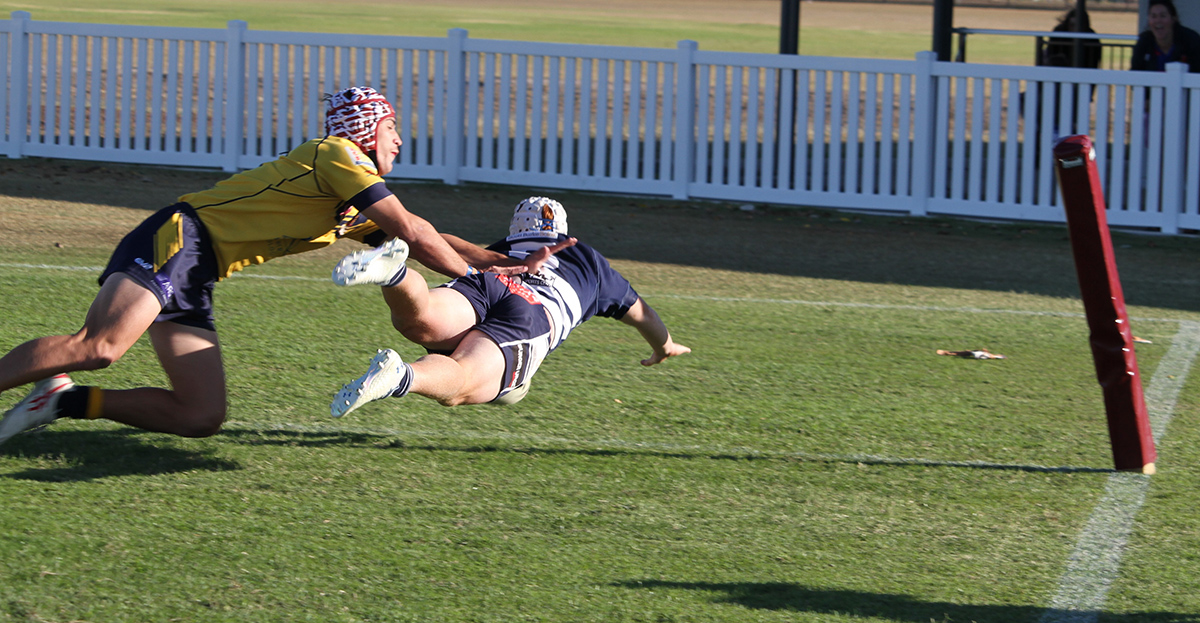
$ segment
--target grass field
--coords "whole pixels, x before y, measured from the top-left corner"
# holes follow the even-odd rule
[[[529,398],[515,406],[445,409],[417,396],[368,406],[339,421],[327,417],[327,399],[382,346],[420,355],[391,330],[375,289],[340,289],[327,282],[329,267],[349,246],[273,261],[217,286],[217,311],[230,386],[231,420],[215,438],[186,440],[98,423],[61,422],[0,447],[0,621],[662,621],[1175,623],[1200,621],[1199,383],[1191,370],[1200,342],[1200,240],[1119,233],[1114,238],[1136,335],[1152,340],[1136,352],[1160,434],[1158,476],[1114,473],[1065,231],[1062,227],[860,215],[562,193],[574,234],[606,251],[693,353],[652,369],[636,365],[646,348],[626,326],[599,318],[585,325],[543,365]],[[94,277],[118,238],[153,209],[219,178],[219,174],[26,159],[0,165],[0,352],[38,334],[75,330],[95,292]],[[515,188],[397,184],[396,193],[440,228],[483,243],[503,234],[508,209],[526,192]],[[141,344],[114,366],[77,379],[114,388],[163,383],[151,351]],[[987,348],[1009,359],[978,361],[936,356],[936,348]],[[1080,619],[1054,608],[1083,603]],[[21,397],[16,389],[1,396],[5,407]]]
[[[779,50],[780,3],[776,0],[655,0],[603,0],[408,0],[399,3],[376,0],[347,0],[326,4],[289,0],[262,0],[251,3],[228,0],[171,0],[122,0],[116,3],[91,0],[62,0],[49,6],[20,1],[0,0],[0,13],[22,10],[31,12],[35,20],[224,28],[229,19],[246,20],[251,29],[429,36],[443,37],[449,28],[466,28],[473,38],[566,42],[647,47],[675,47],[680,40],[693,39],[705,50],[775,53]],[[912,59],[917,52],[932,48],[932,8],[927,5],[802,2],[800,52],[805,55]],[[1048,31],[1055,25],[1060,11],[963,7],[955,9],[955,27]],[[976,62],[1030,65],[1034,58],[1034,41],[1028,37],[972,36],[969,43],[969,60]],[[1138,16],[1130,12],[1092,11],[1093,28],[1102,33],[1136,34]]]

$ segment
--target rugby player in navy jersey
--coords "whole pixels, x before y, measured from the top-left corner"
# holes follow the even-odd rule
[[[329,97],[325,137],[307,141],[279,159],[237,174],[204,191],[184,195],[173,205],[156,212],[122,240],[100,278],[101,287],[80,330],[74,334],[43,337],[21,344],[0,359],[0,392],[34,382],[32,391],[0,419],[0,444],[17,433],[61,418],[104,418],[148,430],[198,438],[216,433],[225,419],[227,408],[225,377],[212,311],[213,284],[244,268],[277,257],[323,248],[343,237],[378,245],[392,235],[410,244],[415,258],[430,268],[453,278],[476,272],[427,221],[407,211],[381,178],[392,170],[401,144],[392,107],[385,97],[369,87],[351,87]],[[104,368],[118,359],[146,332],[172,387],[111,390],[75,385],[66,373]],[[538,267],[539,257],[528,258],[522,267],[499,253],[491,255],[508,265],[492,269],[512,273]]]
[[[397,240],[371,251],[359,251],[342,259],[332,277],[339,285],[395,284],[384,289],[394,325],[407,339],[426,348],[430,354],[406,364],[393,349],[382,350],[373,358],[366,373],[337,392],[331,404],[331,414],[338,418],[369,402],[414,393],[431,398],[446,406],[487,403],[512,404],[525,396],[540,364],[576,327],[593,316],[611,317],[635,328],[652,348],[652,355],[640,362],[648,367],[691,350],[675,342],[660,317],[598,251],[567,236],[566,212],[558,202],[544,197],[532,197],[521,202],[514,211],[508,237],[484,249],[448,234],[442,235],[470,264],[493,263],[493,253],[502,253],[516,260],[554,251],[536,272],[511,276],[486,272],[465,276],[429,290],[422,276],[404,266],[404,242]]]

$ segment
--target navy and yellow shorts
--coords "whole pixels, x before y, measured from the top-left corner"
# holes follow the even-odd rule
[[[505,359],[505,373],[500,381],[498,395],[492,402],[500,402],[508,394],[526,390],[535,372],[550,351],[551,325],[544,307],[533,292],[517,279],[502,275],[484,272],[456,279],[444,285],[464,295],[472,305],[479,321],[473,328],[481,331],[499,346]]]
[[[185,203],[178,203],[158,211],[125,236],[115,250],[99,281],[102,286],[113,273],[124,273],[157,295],[163,309],[155,322],[167,321],[215,331],[212,298],[212,291],[217,278],[217,264],[208,232],[191,206]]]

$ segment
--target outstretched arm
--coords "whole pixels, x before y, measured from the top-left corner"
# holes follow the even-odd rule
[[[483,248],[451,234],[441,233],[442,238],[469,264],[479,269],[505,274],[514,274],[527,272],[536,273],[551,255],[565,248],[572,246],[578,241],[573,237],[559,243],[538,249],[523,260],[518,260],[507,255]]]
[[[431,269],[452,278],[461,277],[469,272],[467,263],[428,221],[408,211],[396,196],[389,195],[361,211],[363,214],[374,222],[388,235],[400,238],[409,244],[412,257]]]
[[[650,345],[654,351],[651,357],[641,361],[642,365],[650,366],[661,362],[667,358],[692,352],[690,348],[673,342],[668,330],[656,312],[640,298],[620,320],[624,323],[634,327]]]

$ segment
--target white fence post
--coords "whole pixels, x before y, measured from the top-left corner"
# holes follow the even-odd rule
[[[230,20],[228,24],[226,44],[225,89],[225,120],[223,153],[225,158],[224,170],[230,172],[239,170],[239,162],[243,151],[244,129],[245,78],[244,41],[247,22],[240,20]]]
[[[444,184],[457,185],[460,180],[460,172],[463,162],[464,137],[466,118],[465,104],[466,74],[465,49],[468,30],[455,28],[448,31],[449,44],[447,52],[447,86],[448,92],[443,140],[445,144],[445,172],[443,178]]]
[[[678,42],[676,68],[675,135],[673,143],[674,169],[673,198],[682,200],[689,198],[689,188],[693,169],[695,142],[695,121],[694,117],[695,99],[695,79],[694,56],[698,46],[697,41],[683,40]]]
[[[937,56],[935,52],[926,51],[916,54],[917,66],[915,78],[915,95],[913,141],[912,194],[912,207],[909,213],[915,216],[925,216],[931,197],[931,180],[933,173],[933,160],[935,141],[944,139],[944,134],[934,129],[934,120],[936,112],[936,88],[937,82],[933,75],[933,71]]]
[[[1192,128],[1187,131],[1164,131],[1162,174],[1154,183],[1161,184],[1161,232],[1167,234],[1178,234],[1182,208],[1185,152],[1187,135],[1196,130]],[[1163,128],[1187,128],[1187,108],[1185,101],[1188,96],[1188,91],[1182,87],[1187,68],[1186,63],[1171,63],[1166,66],[1167,84],[1165,90],[1165,110],[1163,122]]]
[[[27,31],[31,13],[24,11],[14,11],[11,15],[10,47],[11,53],[8,101],[8,112],[9,158],[21,158],[28,128],[28,109],[27,102],[28,80],[28,42]]]

